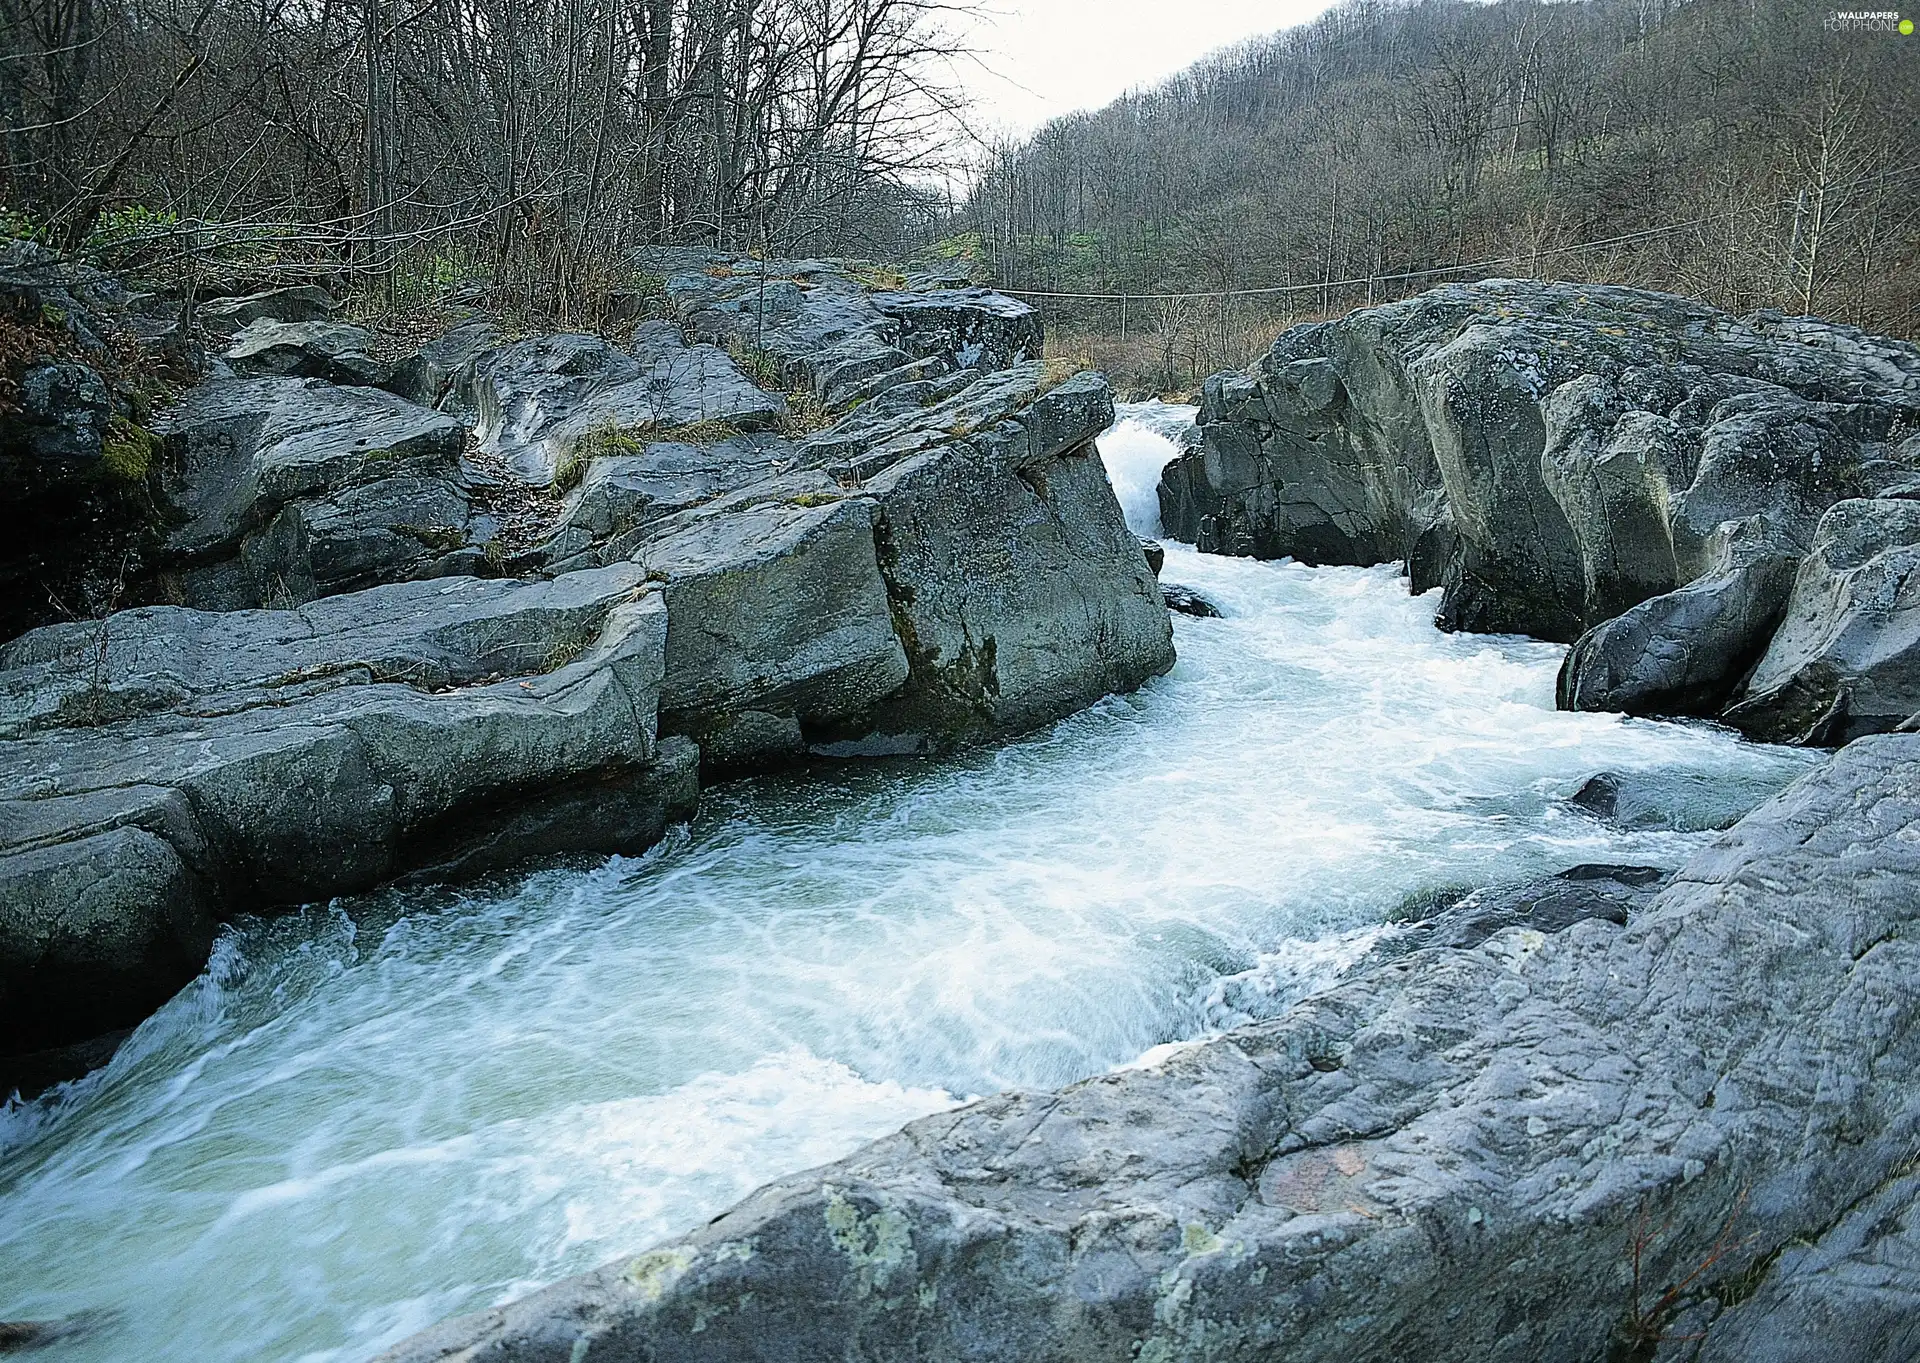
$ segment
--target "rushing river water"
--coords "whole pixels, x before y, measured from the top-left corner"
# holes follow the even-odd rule
[[[914,1117],[1007,1085],[1053,1085],[1128,1062],[1155,1046],[1272,1013],[1329,980],[1408,896],[1605,860],[1675,865],[1723,822],[1806,768],[1808,755],[1753,746],[1715,729],[1553,711],[1558,647],[1509,638],[1441,634],[1392,570],[1310,569],[1201,556],[1171,544],[1164,576],[1203,591],[1227,617],[1176,622],[1180,662],[1170,675],[1022,741],[946,760],[845,767],[711,791],[697,823],[645,857],[540,872],[464,893],[385,895],[234,929],[206,973],[139,1030],[106,1070],[45,1100],[0,1112],[0,1320],[92,1313],[93,1328],[35,1359],[179,1361],[358,1360],[446,1314],[486,1305],[693,1227],[767,1179],[832,1159]],[[1570,809],[1562,800],[1600,769],[1644,774],[1681,831],[1620,831]],[[1134,526],[1155,529],[1152,483],[1172,447],[1135,419],[1103,438],[1103,451]]]

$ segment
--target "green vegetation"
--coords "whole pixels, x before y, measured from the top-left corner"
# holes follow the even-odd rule
[[[136,483],[145,480],[151,471],[159,449],[159,439],[145,429],[126,417],[114,417],[110,422],[102,444],[102,465],[108,475],[124,483]]]

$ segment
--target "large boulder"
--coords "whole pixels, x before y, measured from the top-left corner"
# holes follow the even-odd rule
[[[1442,586],[1442,624],[1568,640],[1642,602],[1688,584],[1712,568],[1715,534],[1725,522],[1764,516],[1803,549],[1826,507],[1912,479],[1912,450],[1898,444],[1920,419],[1920,349],[1839,326],[1766,314],[1740,321],[1696,302],[1637,290],[1506,280],[1454,286],[1287,332],[1246,373],[1209,379],[1200,417],[1203,443],[1168,466],[1160,491],[1164,525],[1204,550],[1327,563],[1408,562],[1416,590]]]
[[[905,693],[879,707],[865,724],[881,734],[914,734],[938,747],[974,730],[1019,730],[1071,713],[1109,692],[1130,690],[1174,663],[1170,621],[1154,577],[1124,519],[1092,440],[1111,423],[1111,396],[1103,377],[1085,372],[990,424],[948,426],[949,442],[922,449],[940,418],[872,446],[849,471],[881,505],[878,553],[914,675]],[[1039,364],[1008,368],[952,400],[957,407],[979,388],[1021,394],[1042,380]]]
[[[1429,948],[1359,972],[1278,1017],[1058,1092],[1011,1092],[917,1122],[837,1163],[778,1181],[692,1233],[510,1304],[439,1326],[385,1354],[386,1363],[561,1363],[565,1360],[1216,1360],[1422,1359],[1422,1363],[1579,1363],[1660,1356],[1863,1363],[1910,1354],[1919,1275],[1913,1261],[1920,1013],[1909,984],[1919,966],[1920,738],[1893,735],[1858,742],[1722,836],[1647,905],[1583,916],[1561,933],[1507,926],[1473,945]]]
[[[1842,501],[1826,513],[1793,582],[1784,620],[1746,684],[1744,695],[1725,714],[1729,722],[1772,741],[1839,744],[1865,734],[1893,730],[1920,711],[1920,502],[1882,499]]]
[[[7,1052],[32,1051],[135,1022],[200,969],[216,919],[363,890],[402,873],[470,874],[556,851],[642,849],[691,806],[696,754],[684,741],[655,745],[655,709],[666,649],[666,605],[635,564],[530,583],[458,578],[402,584],[328,598],[296,610],[212,613],[169,607],[133,609],[97,622],[36,629],[0,651],[0,878],[0,1030]]]
[[[1111,397],[1103,378],[1090,372],[1048,389],[1042,365],[1027,362],[980,378],[941,403],[884,417],[882,403],[800,443],[770,447],[737,441],[732,463],[681,475],[739,482],[737,489],[668,515],[657,502],[576,561],[627,553],[665,585],[670,623],[661,731],[697,737],[710,764],[737,768],[807,752],[846,757],[947,749],[978,737],[1024,730],[1069,714],[1110,692],[1132,690],[1174,662],[1169,616],[1137,539],[1128,530],[1092,441],[1110,423]],[[620,474],[611,461],[596,461],[573,514],[591,504],[585,490]]]
[[[660,702],[662,731],[696,737],[708,761],[717,766],[803,751],[810,732],[868,710],[907,683],[911,670],[894,626],[875,548],[876,502],[853,497],[813,506],[773,502],[702,518],[649,544],[637,555],[650,577],[663,581],[669,617],[666,671]]]
[[[171,453],[168,492],[183,518],[166,541],[181,601],[207,610],[296,605],[325,595],[433,571],[433,563],[466,543],[471,507],[460,463],[467,432],[457,420],[371,388],[336,386],[316,378],[219,379],[199,386],[155,422]]]

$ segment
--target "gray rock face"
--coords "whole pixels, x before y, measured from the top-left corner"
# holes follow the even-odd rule
[[[1860,741],[1722,836],[1622,927],[1590,916],[1555,934],[1509,927],[1470,947],[1430,948],[1355,975],[1276,1018],[1188,1048],[1155,1067],[1100,1076],[1055,1093],[1010,1093],[920,1121],[840,1162],[774,1183],[693,1234],[509,1305],[440,1326],[386,1354],[389,1363],[753,1359],[1419,1359],[1426,1363],[1586,1363],[1651,1354],[1661,1334],[1689,1335],[1704,1358],[1818,1358],[1844,1363],[1903,1357],[1913,1341],[1912,1161],[1920,1108],[1908,1076],[1920,1054],[1911,886],[1920,869],[1920,737],[1888,736]],[[1825,1329],[1853,1304],[1860,1328]]]
[[[412,355],[394,364],[382,387],[417,405],[439,409],[444,403],[454,407],[453,414],[470,423],[474,415],[461,405],[454,387],[464,370],[482,355],[500,345],[498,326],[482,317],[457,324]]]
[[[389,379],[392,367],[369,356],[373,335],[362,327],[328,320],[280,321],[264,316],[244,326],[221,357],[233,374],[242,377],[278,376],[320,379],[339,384],[379,386]]]
[[[830,428],[797,442],[762,433],[695,445],[665,440],[591,462],[543,556],[555,570],[633,559],[665,584],[671,624],[661,732],[695,736],[710,770],[735,770],[811,753],[847,757],[945,749],[976,737],[1034,727],[1166,670],[1174,661],[1167,610],[1138,539],[1131,535],[1091,442],[1111,422],[1111,395],[1100,376],[1086,373],[1046,391],[1043,366],[1027,362],[983,376],[964,370],[946,397],[927,406],[876,399]],[[914,382],[887,394],[938,391]]]
[[[899,289],[874,287],[882,273],[839,261],[756,261],[685,251],[644,252],[640,263],[665,275],[668,297],[691,332],[703,339],[743,346],[766,357],[786,385],[811,389],[831,410],[846,411],[891,389],[961,371],[990,372],[1042,356],[1042,334],[1038,316],[1028,305],[985,289],[967,287]]]
[[[520,476],[537,483],[551,482],[571,464],[610,451],[593,448],[593,437],[607,432],[626,437],[670,436],[673,429],[707,422],[748,431],[766,428],[787,413],[785,399],[758,389],[725,352],[711,345],[685,345],[673,324],[652,321],[637,328],[630,351],[623,351],[596,337],[547,335],[484,353],[468,365],[458,381],[461,397],[477,415],[476,437],[483,447],[500,453]]]
[[[957,735],[976,728],[1007,730],[1028,727],[1073,712],[1108,692],[1130,690],[1173,664],[1170,624],[1157,584],[1121,514],[1091,439],[1111,422],[1111,396],[1102,377],[1085,373],[1052,390],[1016,414],[949,444],[920,452],[906,432],[874,446],[853,471],[881,505],[880,560],[914,676],[905,694],[876,711],[871,722],[880,732]],[[907,456],[874,472],[870,462],[896,451]],[[1037,383],[1037,364],[1004,371]]]
[[[1811,548],[1795,576],[1785,618],[1747,684],[1744,696],[1727,713],[1728,720],[1757,735],[1777,741],[1836,744],[1867,733],[1891,731],[1920,711],[1920,602],[1913,585],[1920,562],[1920,503],[1901,500],[1851,500],[1837,503],[1821,520]]]
[[[1637,714],[1716,716],[1726,707],[1764,650],[1786,611],[1801,547],[1778,532],[1764,515],[1724,523],[1708,540],[1705,571],[1684,586],[1639,603],[1582,635],[1563,662],[1557,684],[1557,702],[1562,709],[1616,711]]]
[[[1632,290],[1496,280],[1455,286],[1285,333],[1247,373],[1210,379],[1201,413],[1202,447],[1170,465],[1162,482],[1162,515],[1169,532],[1213,551],[1337,564],[1407,560],[1417,589],[1443,585],[1443,624],[1568,640],[1643,601],[1689,584],[1712,567],[1714,537],[1725,522],[1762,516],[1803,547],[1825,507],[1911,477],[1901,436],[1920,418],[1920,349],[1834,325],[1766,316],[1742,322],[1683,299]]]
[[[17,436],[20,453],[36,465],[36,471],[55,478],[98,472],[114,408],[107,384],[95,369],[79,363],[53,363],[33,366],[19,376]]]
[[[771,504],[704,518],[647,546],[638,556],[651,577],[664,580],[669,622],[666,671],[660,702],[662,731],[695,736],[710,763],[718,765],[804,750],[807,733],[865,711],[901,688],[911,671],[890,615],[887,591],[876,556],[874,528],[879,506],[869,498],[853,498],[814,507]]]
[[[210,329],[225,332],[237,331],[261,320],[288,323],[329,321],[335,314],[335,302],[326,289],[318,285],[298,285],[269,289],[242,296],[219,298],[201,302],[196,311],[198,318]]]
[[[211,381],[192,390],[155,425],[168,438],[178,472],[169,487],[175,504],[188,518],[168,537],[187,603],[209,609],[291,605],[427,570],[433,560],[465,543],[470,505],[459,462],[467,434],[458,421],[375,389],[335,386],[320,380],[266,379]]]
[[[655,710],[666,650],[666,604],[635,564],[534,583],[456,579],[400,584],[325,599],[297,610],[212,613],[168,607],[134,609],[97,622],[33,630],[0,652],[0,883],[0,1027],[9,1051],[34,1050],[136,1021],[199,970],[217,917],[358,891],[409,871],[465,875],[551,852],[645,847],[692,805],[697,754],[682,740],[655,745]]]

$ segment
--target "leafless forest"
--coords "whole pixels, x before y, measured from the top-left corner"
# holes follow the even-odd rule
[[[323,267],[400,292],[484,278],[499,299],[586,321],[635,244],[703,241],[745,251],[898,255],[933,236],[935,202],[922,187],[957,155],[945,4],[930,0],[0,0],[0,126],[6,131],[0,178],[15,231],[147,265],[174,257],[247,256],[276,268]]]
[[[1063,292],[1157,294],[1277,287],[1288,292],[1235,298],[1041,300],[1061,346],[1089,348],[1102,366],[1166,387],[1184,387],[1213,368],[1241,365],[1284,320],[1337,312],[1455,278],[1501,274],[1629,283],[1694,295],[1739,313],[1765,307],[1820,314],[1899,336],[1920,335],[1920,99],[1920,36],[1833,30],[1825,7],[1795,0],[1567,0],[1563,3],[1349,0],[1311,25],[1239,46],[1098,112],[1056,120],[1023,144],[997,147],[971,198],[968,246],[1006,285]]]
[[[1919,36],[1837,30],[1811,0],[1348,1],[1309,26],[1243,44],[1102,110],[1054,121],[1023,142],[990,144],[971,133],[955,73],[959,4],[928,0],[0,0],[0,179],[9,230],[138,270],[238,263],[256,272],[322,272],[395,303],[479,281],[495,304],[591,326],[610,290],[629,286],[634,246],[699,242],[776,254],[944,255],[1009,288],[1126,297],[1041,300],[1058,343],[1138,382],[1173,388],[1246,358],[1277,326],[1460,277],[1503,273],[1617,281],[1678,290],[1731,308],[1817,312],[1897,335],[1920,335]]]

